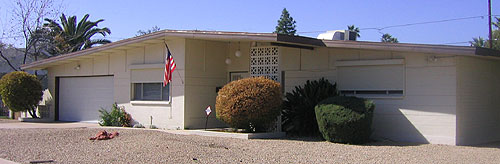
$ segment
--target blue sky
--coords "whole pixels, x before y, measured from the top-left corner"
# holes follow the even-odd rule
[[[76,15],[80,18],[85,14],[90,14],[90,20],[105,19],[99,26],[111,28],[112,34],[108,39],[119,40],[135,36],[138,30],[144,30],[156,25],[162,29],[177,29],[188,30],[192,29],[205,30],[257,32],[273,32],[282,10],[285,6],[297,23],[297,28],[299,35],[316,37],[319,32],[310,32],[344,29],[349,25],[353,24],[362,29],[360,41],[379,41],[382,34],[375,30],[362,30],[367,28],[433,21],[487,15],[487,0],[354,0],[350,1],[342,0],[310,0],[304,1],[278,0],[274,1],[268,0],[239,1],[235,0],[200,1],[189,0],[181,1],[147,1],[125,0],[116,1],[94,0],[72,1],[68,0],[64,2],[64,12],[68,15]],[[449,43],[466,42],[477,36],[487,37],[488,32],[487,17],[483,18],[466,19],[456,21],[383,29],[381,33],[389,33],[398,38],[400,42],[409,43],[442,44]],[[492,15],[500,14],[500,2],[492,1]],[[454,45],[469,45],[467,42]]]

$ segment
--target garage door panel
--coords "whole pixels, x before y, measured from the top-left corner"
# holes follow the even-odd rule
[[[102,107],[108,110],[110,109],[113,102],[113,76],[103,76],[101,77],[74,77],[60,78],[59,93],[59,119],[63,121],[74,121],[93,122],[97,122],[99,115],[98,110]]]

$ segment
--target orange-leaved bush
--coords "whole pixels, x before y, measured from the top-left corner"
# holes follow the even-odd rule
[[[277,120],[277,116],[279,116],[282,102],[281,88],[279,83],[264,77],[252,77],[231,82],[219,90],[216,102],[216,112],[217,118],[234,128],[246,129],[248,131],[252,131],[256,132],[265,131]]]

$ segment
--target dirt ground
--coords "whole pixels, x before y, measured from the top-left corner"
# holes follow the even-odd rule
[[[28,129],[0,129],[0,158],[22,163],[28,163],[32,161],[43,161],[52,160],[56,163],[500,163],[500,144],[496,143],[474,147],[422,144],[414,144],[390,142],[376,142],[365,145],[350,145],[338,144],[304,138],[295,138],[264,140],[249,140],[172,134],[160,131],[132,129],[104,129],[110,132],[118,131],[120,136],[112,140],[94,141],[88,140],[102,128],[78,128],[36,129],[30,128]]]

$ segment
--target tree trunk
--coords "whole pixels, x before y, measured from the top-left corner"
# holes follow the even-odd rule
[[[32,109],[28,109],[28,111],[31,117],[34,118],[38,118],[36,114],[36,108]]]
[[[36,69],[34,72],[34,74],[37,78],[38,80],[38,74]],[[37,60],[37,56],[39,55],[35,55],[34,57],[36,62]]]
[[[10,62],[3,54],[2,51],[0,51],[0,55],[7,63],[13,70],[17,71],[19,70],[15,68]]]

